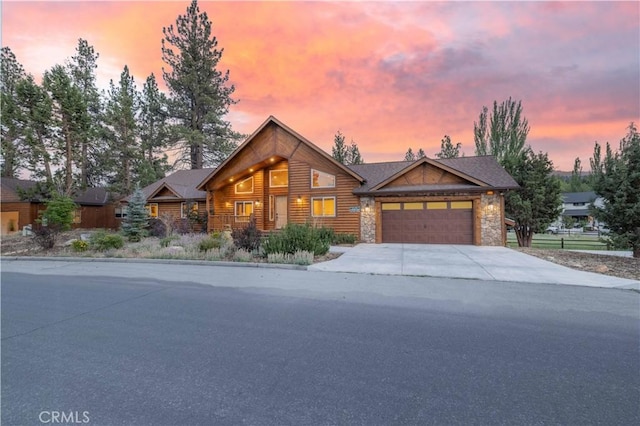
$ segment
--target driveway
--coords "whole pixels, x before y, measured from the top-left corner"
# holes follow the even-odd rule
[[[559,265],[504,247],[486,247],[455,245],[387,244],[361,244],[350,248],[332,248],[332,250],[345,252],[339,258],[310,266],[309,270],[324,271],[437,277],[559,284],[599,287],[640,289],[640,282],[638,281],[579,271]]]

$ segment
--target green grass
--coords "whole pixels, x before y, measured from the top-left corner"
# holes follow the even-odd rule
[[[607,250],[607,246],[606,243],[600,241],[598,237],[594,235],[563,235],[541,234],[535,234],[532,241],[532,248],[551,249],[562,249],[562,241],[564,238],[564,249],[587,250]],[[518,247],[515,233],[509,232],[507,236],[507,246],[512,247]]]

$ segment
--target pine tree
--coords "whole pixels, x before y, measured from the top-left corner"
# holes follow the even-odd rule
[[[81,94],[89,120],[87,127],[78,135],[80,147],[75,161],[78,165],[80,185],[83,189],[99,182],[102,177],[101,161],[97,158],[101,153],[99,138],[102,127],[102,104],[99,92],[96,85],[97,60],[100,56],[87,41],[79,38],[76,53],[67,64],[67,69],[74,85]]]
[[[127,215],[123,220],[121,226],[121,232],[127,237],[129,241],[135,242],[139,241],[147,235],[147,229],[149,226],[149,213],[145,206],[147,203],[142,190],[137,186],[130,198],[127,208]]]
[[[130,74],[127,66],[125,64],[118,86],[111,80],[105,117],[108,128],[107,135],[111,160],[110,164],[111,168],[110,173],[112,179],[111,184],[112,190],[121,194],[130,194],[133,188],[134,171],[141,158],[141,151],[138,145],[136,121],[137,95],[134,79]]]
[[[411,147],[410,146],[405,154],[404,160],[407,161],[414,161],[416,160],[416,156]]]
[[[206,164],[215,166],[225,159],[235,148],[240,135],[232,130],[230,124],[223,119],[232,104],[236,102],[230,97],[236,88],[229,83],[229,71],[221,72],[217,68],[224,49],[217,49],[218,41],[212,34],[212,24],[206,13],[200,13],[197,0],[193,0],[185,15],[179,15],[175,26],[163,27],[162,56],[168,70],[163,69],[163,76],[171,95],[171,116],[179,123],[175,128],[179,142],[180,160],[187,160],[191,169],[201,169]]]
[[[441,141],[441,148],[440,152],[436,153],[435,156],[442,159],[445,158],[458,158],[460,154],[461,144],[462,143],[458,143],[454,146],[449,136],[445,135]]]
[[[339,131],[337,131],[334,140],[334,144],[332,148],[332,157],[337,161],[342,164],[347,164],[348,160],[348,148],[345,143],[345,136]]]
[[[356,143],[352,140],[348,150],[348,164],[352,164],[356,165],[360,164],[364,164],[364,160],[360,153],[359,149]]]
[[[621,141],[618,150],[614,152],[607,142],[606,147],[606,153],[604,159],[601,158],[601,146],[596,142],[594,149],[594,155],[591,160],[591,165],[595,192],[604,199],[604,207],[593,207],[594,215],[609,228],[614,245],[624,248],[630,247],[635,258],[640,258],[640,136],[634,123],[631,123],[628,128],[628,133]]]
[[[421,148],[420,148],[417,153],[416,157],[418,158],[416,159],[421,159],[426,157],[426,155],[425,151]]]
[[[72,80],[65,68],[56,64],[52,69],[45,72],[43,80],[44,86],[53,101],[53,113],[59,135],[59,139],[53,148],[52,154],[54,161],[59,162],[60,169],[56,172],[62,179],[62,194],[71,195],[74,189],[74,159],[80,158],[78,154],[81,149],[81,142],[90,125],[90,118],[82,94],[78,88],[72,84]]]
[[[0,89],[0,104],[1,112],[0,116],[1,124],[1,155],[2,159],[1,172],[2,177],[16,177],[20,169],[23,165],[23,154],[21,120],[20,110],[17,104],[17,86],[20,81],[25,78],[25,74],[23,66],[18,62],[15,56],[9,47],[2,47],[1,52]]]
[[[164,94],[159,89],[153,73],[146,80],[140,98],[140,110],[138,122],[138,130],[140,138],[141,160],[137,168],[138,182],[140,186],[144,187],[164,177],[169,168],[167,155],[163,152],[168,147],[169,135],[167,121],[168,117],[167,106],[167,100]]]

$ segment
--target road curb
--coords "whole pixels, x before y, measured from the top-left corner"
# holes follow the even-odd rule
[[[91,258],[69,257],[47,257],[25,256],[2,256],[0,260],[5,261],[54,261],[77,262],[128,263],[153,264],[173,264],[188,265],[211,266],[234,267],[250,267],[270,269],[297,270],[307,270],[307,266],[301,265],[248,262],[212,261],[198,260],[164,259],[143,259],[121,258]]]

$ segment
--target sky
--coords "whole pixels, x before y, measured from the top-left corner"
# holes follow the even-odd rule
[[[248,135],[272,115],[330,153],[337,130],[356,143],[366,162],[403,160],[407,148],[423,148],[430,158],[438,152],[443,135],[449,135],[454,143],[461,142],[465,155],[474,155],[473,126],[483,107],[511,98],[520,101],[531,128],[527,141],[535,151],[547,151],[557,170],[572,170],[575,157],[580,157],[586,171],[595,141],[617,145],[631,121],[640,124],[640,2],[497,2],[420,1],[334,2],[281,1],[277,2],[199,1],[213,23],[213,33],[224,52],[218,69],[229,70],[236,101],[227,117],[235,130]],[[161,46],[163,28],[175,23],[177,16],[185,13],[190,1],[121,1],[41,2],[2,0],[2,46],[9,46],[27,71],[39,79],[46,70],[74,55],[79,37],[87,40],[98,53],[98,86],[107,89],[110,78],[117,82],[124,66],[128,66],[140,89],[148,74],[154,73],[163,89]]]

